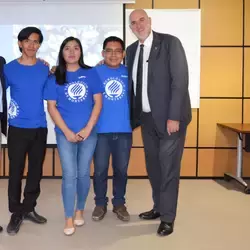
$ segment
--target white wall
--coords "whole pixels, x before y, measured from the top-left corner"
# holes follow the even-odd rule
[[[167,33],[178,37],[181,41],[185,50],[187,58],[189,69],[189,91],[191,100],[191,104],[192,108],[199,108],[200,98],[200,42],[201,38],[200,31],[200,10],[173,10],[151,9],[146,10],[148,14],[152,19],[152,26],[153,30],[163,33]],[[126,21],[127,25],[126,34],[126,44],[127,46],[136,41],[136,38],[131,31],[129,27],[129,15],[131,12],[131,10],[126,10]]]

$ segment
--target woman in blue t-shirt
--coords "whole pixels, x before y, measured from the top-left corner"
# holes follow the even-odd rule
[[[98,119],[101,110],[102,102],[102,94],[103,90],[96,70],[91,68],[84,64],[82,47],[80,42],[77,38],[69,37],[63,41],[60,49],[58,59],[58,64],[54,76],[50,77],[45,88],[45,98],[48,102],[48,110],[55,124],[56,137],[58,150],[62,168],[62,192],[64,208],[66,220],[64,231],[65,235],[72,235],[75,231],[75,226],[82,226],[84,223],[83,214],[84,208],[90,185],[90,166],[93,154],[96,146],[97,136],[94,127]]]

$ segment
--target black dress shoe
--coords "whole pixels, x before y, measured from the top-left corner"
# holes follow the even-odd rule
[[[162,221],[160,224],[159,228],[158,229],[157,234],[160,236],[166,236],[172,234],[170,233],[174,233],[173,232],[174,223],[170,223],[164,222]]]
[[[27,213],[24,215],[24,219],[29,220],[35,223],[39,224],[43,224],[47,222],[47,219],[40,215],[35,212],[35,209],[34,211]]]
[[[139,214],[139,216],[141,219],[150,220],[156,219],[160,217],[160,213],[155,211],[153,208],[152,210]]]
[[[13,235],[17,234],[23,221],[23,216],[22,214],[14,213],[11,216],[11,217],[10,221],[7,227],[7,233],[11,235]]]
[[[0,234],[3,230],[3,229],[0,225]]]

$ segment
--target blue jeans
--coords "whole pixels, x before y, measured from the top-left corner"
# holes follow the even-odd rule
[[[107,189],[108,172],[110,155],[112,155],[113,179],[113,197],[112,202],[113,206],[117,206],[125,204],[125,197],[127,181],[127,174],[128,166],[132,144],[132,133],[108,133],[106,134],[98,134],[98,139],[96,149],[94,155],[94,182],[95,202],[97,206],[106,206],[108,202],[108,198],[106,197]]]
[[[90,136],[84,141],[75,143],[69,142],[63,134],[56,133],[57,146],[60,158],[62,169],[62,195],[64,207],[65,215],[66,218],[70,218],[73,217],[75,209],[75,202],[77,198],[76,210],[84,210],[86,200],[89,192],[90,184],[90,167],[96,145],[97,140],[97,136],[96,132],[92,132]]]

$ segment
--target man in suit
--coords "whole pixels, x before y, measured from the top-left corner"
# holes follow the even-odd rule
[[[3,73],[3,66],[6,62],[4,58],[0,56],[0,101],[0,117],[1,121],[0,126],[0,152],[1,150],[1,136],[2,132],[6,137],[7,131],[7,108],[6,95],[4,78]],[[3,229],[0,225],[0,231],[1,233]],[[1,158],[1,154],[0,156]]]
[[[129,83],[131,98],[131,121],[133,129],[141,125],[143,139],[147,171],[151,186],[154,205],[152,210],[140,214],[139,217],[146,220],[160,218],[161,222],[157,232],[161,236],[170,235],[173,231],[177,206],[181,159],[184,147],[187,126],[191,120],[191,110],[190,99],[188,89],[188,66],[184,50],[180,41],[178,38],[167,34],[162,34],[152,31],[151,26],[151,20],[143,9],[137,9],[132,12],[129,19],[131,30],[139,40],[132,44],[127,49],[127,55],[126,60],[129,73]]]

